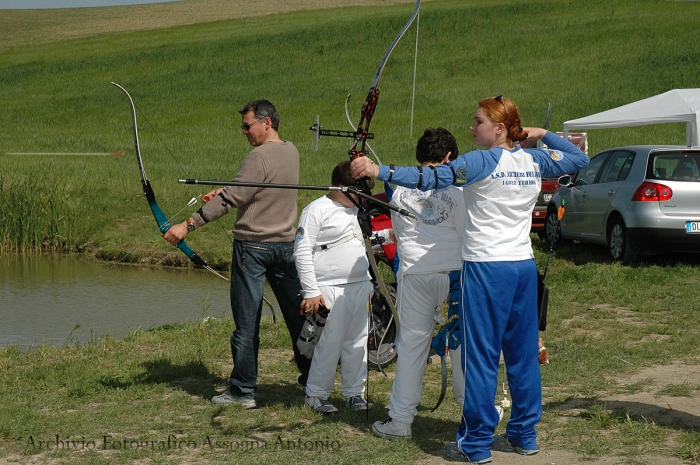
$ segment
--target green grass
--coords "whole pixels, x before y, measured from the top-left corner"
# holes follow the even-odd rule
[[[387,442],[374,437],[363,413],[344,411],[333,417],[319,416],[303,408],[303,394],[295,384],[296,375],[285,327],[265,319],[262,324],[258,409],[251,411],[210,406],[209,398],[225,387],[231,366],[228,337],[234,326],[227,316],[134,332],[120,340],[108,337],[56,347],[43,345],[22,353],[17,347],[0,348],[0,394],[4,407],[0,425],[0,455],[16,460],[55,460],[59,463],[127,463],[139,459],[162,463],[225,463],[234,452],[238,464],[280,460],[317,463],[415,463],[441,453],[445,443],[453,439],[460,411],[449,393],[441,408],[431,414],[439,393],[440,375],[437,363],[428,366],[412,440]],[[541,367],[544,392],[543,417],[538,429],[540,447],[551,454],[560,449],[584,458],[615,457],[618,463],[644,463],[645,456],[692,459],[700,454],[700,441],[692,414],[671,424],[662,421],[668,398],[697,402],[697,382],[668,379],[656,385],[649,380],[626,381],[645,367],[696,366],[700,332],[696,305],[692,304],[700,277],[699,257],[678,255],[644,258],[637,268],[627,268],[611,262],[604,248],[589,245],[564,243],[556,247],[547,278],[551,291],[548,330],[542,334],[551,355],[550,364]],[[388,377],[372,371],[369,384],[370,421],[385,419],[395,366],[386,367]],[[57,433],[60,440],[93,441],[97,450],[48,450],[37,441],[53,441]],[[647,404],[646,413],[639,414],[640,403],[609,401],[610,396],[644,394],[658,401]],[[299,440],[338,444],[338,448],[315,449],[298,447]],[[549,247],[532,235],[538,263],[543,264]],[[126,439],[156,445],[112,450]],[[179,441],[195,441],[198,446],[167,447],[171,434]],[[337,390],[330,399],[338,405],[344,403]]]
[[[0,349],[0,397],[4,402],[4,414],[0,422],[0,454],[13,459],[85,463],[125,463],[140,459],[161,463],[223,463],[236,453],[236,464],[283,460],[316,463],[413,463],[429,457],[453,439],[460,411],[450,395],[435,413],[428,412],[437,400],[440,382],[438,365],[432,364],[426,369],[425,386],[411,441],[384,441],[374,437],[363,413],[342,410],[338,416],[324,417],[303,409],[303,392],[295,385],[296,373],[289,348],[290,341],[283,325],[265,319],[262,326],[258,410],[212,407],[207,400],[226,385],[230,367],[228,337],[234,326],[229,318],[213,318],[185,324],[176,324],[131,333],[122,340],[107,337],[61,347],[41,346],[23,353],[15,347]],[[676,364],[697,365],[698,327],[697,309],[686,303],[694,297],[700,273],[695,257],[671,256],[645,260],[634,270],[611,263],[602,248],[579,244],[564,244],[556,249],[547,281],[552,288],[548,331],[543,334],[552,358],[542,369],[544,392],[543,419],[538,428],[540,447],[550,452],[560,449],[585,457],[612,456],[620,463],[636,463],[647,455],[693,459],[700,451],[700,439],[690,423],[659,424],[656,411],[641,416],[634,404],[626,408],[604,399],[614,395],[647,392],[654,396],[695,397],[697,384],[670,380],[655,390],[648,380],[627,384],[624,379],[645,367]],[[369,384],[370,421],[385,418],[394,370],[394,365],[387,367],[388,377],[372,371]],[[94,441],[95,451],[79,445],[73,449],[49,450],[38,441],[54,441],[57,433],[60,441]],[[659,274],[686,280],[689,285],[670,286]],[[535,249],[541,264],[548,247],[535,238]],[[330,400],[341,406],[343,399],[336,390]],[[168,439],[177,440],[180,447],[168,446]],[[147,444],[124,446],[124,440]]]
[[[406,5],[304,12],[127,33],[114,33],[0,50],[0,250],[81,250],[109,260],[122,255],[155,230],[155,223],[144,201],[134,154],[128,101],[110,82],[122,84],[136,101],[144,163],[164,212],[172,214],[205,189],[177,184],[177,178],[230,179],[250,147],[240,134],[238,108],[249,100],[264,97],[275,102],[282,116],[281,135],[300,147],[303,184],[328,184],[331,168],[348,154],[349,141],[324,137],[314,153],[309,127],[318,113],[325,128],[348,129],[342,103],[351,92],[350,110],[355,120],[382,55],[412,10]],[[423,399],[410,441],[386,442],[373,437],[363,414],[342,411],[338,417],[325,418],[304,410],[283,326],[264,321],[258,410],[212,408],[207,400],[224,386],[231,366],[228,342],[232,322],[217,319],[132,333],[123,340],[107,338],[61,347],[42,346],[25,353],[13,347],[0,349],[0,459],[94,464],[148,461],[156,463],[227,462],[410,463],[428,458],[453,438],[460,409],[449,398],[436,413],[429,413],[439,394],[439,369],[428,366]],[[656,0],[567,2],[563,1],[478,1],[428,1],[421,10],[417,86],[413,139],[409,137],[414,37],[410,30],[390,58],[380,84],[381,98],[370,130],[378,135],[372,144],[386,163],[413,164],[414,142],[427,125],[450,128],[463,151],[474,148],[468,128],[478,99],[503,93],[517,102],[526,125],[540,125],[548,102],[554,105],[550,129],[559,130],[563,122],[677,88],[700,88],[700,3]],[[541,448],[574,452],[589,457],[612,455],[622,463],[636,463],[641,453],[696,462],[700,454],[700,437],[693,424],[665,424],[607,404],[606,396],[645,393],[682,399],[697,396],[698,385],[670,379],[658,388],[649,381],[620,381],[644,368],[677,363],[696,366],[700,333],[696,301],[700,274],[697,257],[669,255],[646,258],[635,268],[612,263],[604,247],[565,243],[557,246],[546,281],[551,290],[548,331],[543,335],[553,361],[543,368],[544,414],[539,430]],[[685,143],[683,123],[623,129],[589,131],[591,154],[615,145],[639,143]],[[45,451],[28,442],[85,438],[103,444],[103,438],[167,441],[169,435],[197,442],[198,448]],[[230,261],[231,215],[187,237],[189,244],[219,269]],[[388,367],[389,378],[373,372],[370,382],[371,421],[385,418],[394,367]],[[128,259],[183,265],[184,257],[155,236]],[[125,152],[124,157],[12,156],[7,152]],[[287,440],[341,441],[339,450],[289,449]],[[214,441],[239,441],[238,451],[202,446],[207,436]],[[532,236],[537,260],[542,265],[550,247]],[[319,193],[299,192],[300,209]],[[255,450],[262,440],[275,445],[279,436],[284,446]]]
[[[282,325],[265,320],[262,327],[261,377],[258,390],[259,408],[253,411],[209,406],[208,400],[228,379],[230,355],[225,341],[233,327],[229,319],[210,319],[206,322],[177,325],[132,333],[123,340],[106,338],[83,345],[56,347],[42,346],[31,352],[20,353],[12,347],[0,350],[0,390],[6,406],[0,425],[0,448],[4,453],[92,463],[125,463],[139,458],[174,464],[185,458],[220,463],[236,454],[236,463],[287,460],[315,463],[349,463],[349,457],[375,464],[372,450],[365,441],[368,428],[364,413],[348,411],[335,418],[325,418],[303,408],[303,392],[295,383],[296,375],[289,351],[274,348],[290,345]],[[370,388],[376,401],[371,417],[379,415],[386,400],[389,383],[380,373],[374,373]],[[408,461],[420,450],[417,445],[395,444],[384,448],[393,458]],[[55,441],[57,435],[61,441],[76,440],[79,445],[56,447],[38,441]],[[190,446],[168,447],[166,442],[172,437],[178,441],[188,441]],[[246,447],[265,442],[269,447],[245,451]],[[8,389],[18,382],[37,389]],[[371,439],[372,444],[384,446],[380,439]],[[340,405],[341,399],[337,393],[331,398]],[[133,441],[149,446],[129,445]]]
[[[11,244],[21,250],[40,250],[61,251],[72,247],[73,215],[75,204],[60,186],[52,180],[39,179],[35,176],[31,176],[12,182],[3,182],[0,177],[0,210],[3,214],[3,220],[0,226],[0,237],[8,249]]]

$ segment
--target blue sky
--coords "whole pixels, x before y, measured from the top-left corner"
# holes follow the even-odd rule
[[[27,9],[50,8],[65,8],[88,7],[95,7],[153,3],[162,3],[178,0],[0,0],[0,9]]]

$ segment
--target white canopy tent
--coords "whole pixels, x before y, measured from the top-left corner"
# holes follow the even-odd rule
[[[666,123],[686,122],[686,146],[700,146],[700,89],[676,89],[655,96],[599,113],[563,123],[564,137],[568,137],[569,130],[614,128]]]

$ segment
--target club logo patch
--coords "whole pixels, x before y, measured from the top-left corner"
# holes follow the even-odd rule
[[[417,199],[412,202],[412,210],[419,216],[424,219],[432,216],[434,212],[435,208],[433,202],[428,199]]]
[[[304,231],[303,227],[299,226],[296,231],[295,236],[295,241],[298,241],[303,239],[304,237]]]
[[[564,156],[563,152],[562,152],[558,150],[549,150],[549,154],[553,161],[559,162],[563,160]]]
[[[456,170],[455,175],[456,173],[457,184],[466,184],[468,181],[468,172],[466,168],[461,167]]]

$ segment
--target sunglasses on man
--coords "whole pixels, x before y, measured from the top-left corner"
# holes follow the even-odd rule
[[[262,117],[252,122],[248,122],[244,123],[240,126],[241,129],[245,131],[249,131],[252,126],[258,122],[259,122],[265,119],[265,117]]]

